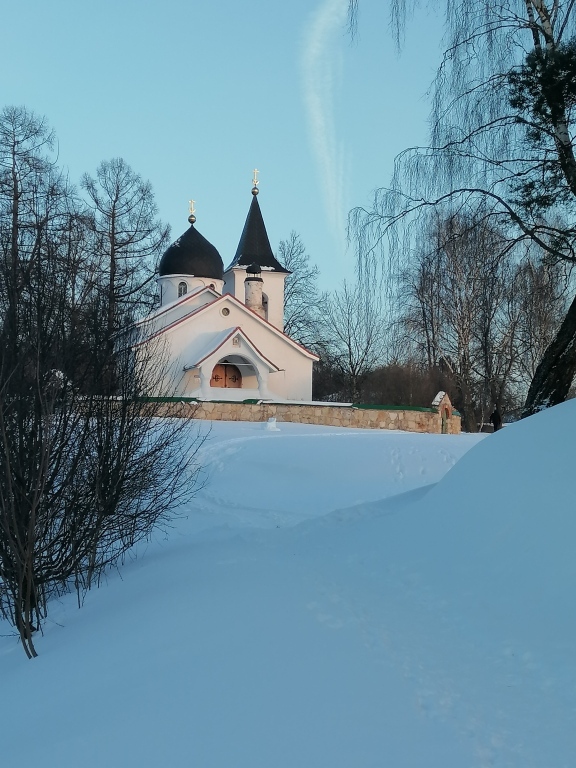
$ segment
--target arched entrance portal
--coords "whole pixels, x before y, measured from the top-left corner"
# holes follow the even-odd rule
[[[260,392],[260,376],[254,363],[244,356],[232,354],[220,359],[211,370],[209,385],[210,389],[216,388],[225,389],[242,389],[244,397],[254,397],[263,396]],[[223,399],[238,399],[240,392],[235,396],[230,393],[226,396],[222,393]],[[208,368],[205,372],[206,378],[208,377]],[[208,390],[204,396],[209,396]]]
[[[223,362],[215,365],[211,375],[210,386],[218,388],[242,388],[242,375],[238,367],[231,363]]]

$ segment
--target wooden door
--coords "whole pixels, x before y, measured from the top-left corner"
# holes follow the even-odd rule
[[[235,365],[229,364],[217,364],[213,370],[210,382],[210,387],[231,388],[241,388],[242,384],[242,379],[240,371]]]
[[[239,370],[236,366],[231,364],[228,364],[224,366],[225,368],[225,387],[230,388],[241,388],[242,384],[242,379],[241,374]]]
[[[210,387],[225,387],[225,366],[221,364],[217,364],[213,369],[212,376],[210,382]]]

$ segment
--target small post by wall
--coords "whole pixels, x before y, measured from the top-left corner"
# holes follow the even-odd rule
[[[432,407],[437,410],[439,418],[440,426],[439,430],[441,434],[453,434],[460,433],[461,429],[460,418],[459,414],[455,413],[451,400],[446,392],[440,390],[432,402]]]

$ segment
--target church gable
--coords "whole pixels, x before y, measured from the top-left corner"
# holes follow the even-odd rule
[[[182,316],[163,326],[156,331],[155,335],[171,332],[183,333],[190,338],[198,331],[208,329],[215,333],[220,333],[233,327],[245,327],[247,331],[259,339],[266,338],[274,339],[273,344],[287,344],[296,352],[303,355],[312,360],[319,360],[318,356],[305,348],[253,312],[231,294],[225,294],[183,313]]]
[[[266,366],[270,373],[279,371],[280,367],[263,355],[262,353],[242,329],[239,326],[226,333],[222,334],[220,339],[213,339],[209,347],[193,366],[198,368],[203,364],[207,362],[217,363],[220,358],[225,357],[227,362],[230,357],[238,358],[247,356],[253,360]]]

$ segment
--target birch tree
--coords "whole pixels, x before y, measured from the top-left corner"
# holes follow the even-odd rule
[[[354,213],[352,221],[360,236],[360,258],[366,258],[374,239],[390,233],[392,252],[415,236],[419,219],[430,207],[446,204],[471,216],[490,205],[490,216],[512,245],[526,240],[537,245],[549,263],[576,261],[576,162],[573,137],[576,101],[576,13],[574,0],[448,0],[442,6],[446,14],[446,47],[432,90],[431,146],[406,150],[398,160],[391,186],[377,191],[371,209]],[[565,399],[576,370],[576,298],[536,369],[525,405],[525,415]],[[406,2],[396,0],[391,5],[393,25],[399,38],[406,18]],[[350,26],[355,27],[361,0],[350,0]]]
[[[466,431],[476,431],[478,420],[491,402],[501,406],[510,386],[514,368],[514,346],[518,320],[510,309],[517,306],[509,301],[513,295],[513,265],[507,244],[498,231],[478,222],[458,216],[441,217],[434,215],[426,231],[420,246],[411,257],[412,264],[402,276],[406,306],[403,317],[403,323],[410,337],[410,345],[429,369],[440,368],[449,373],[457,391],[456,405],[461,412]]]

